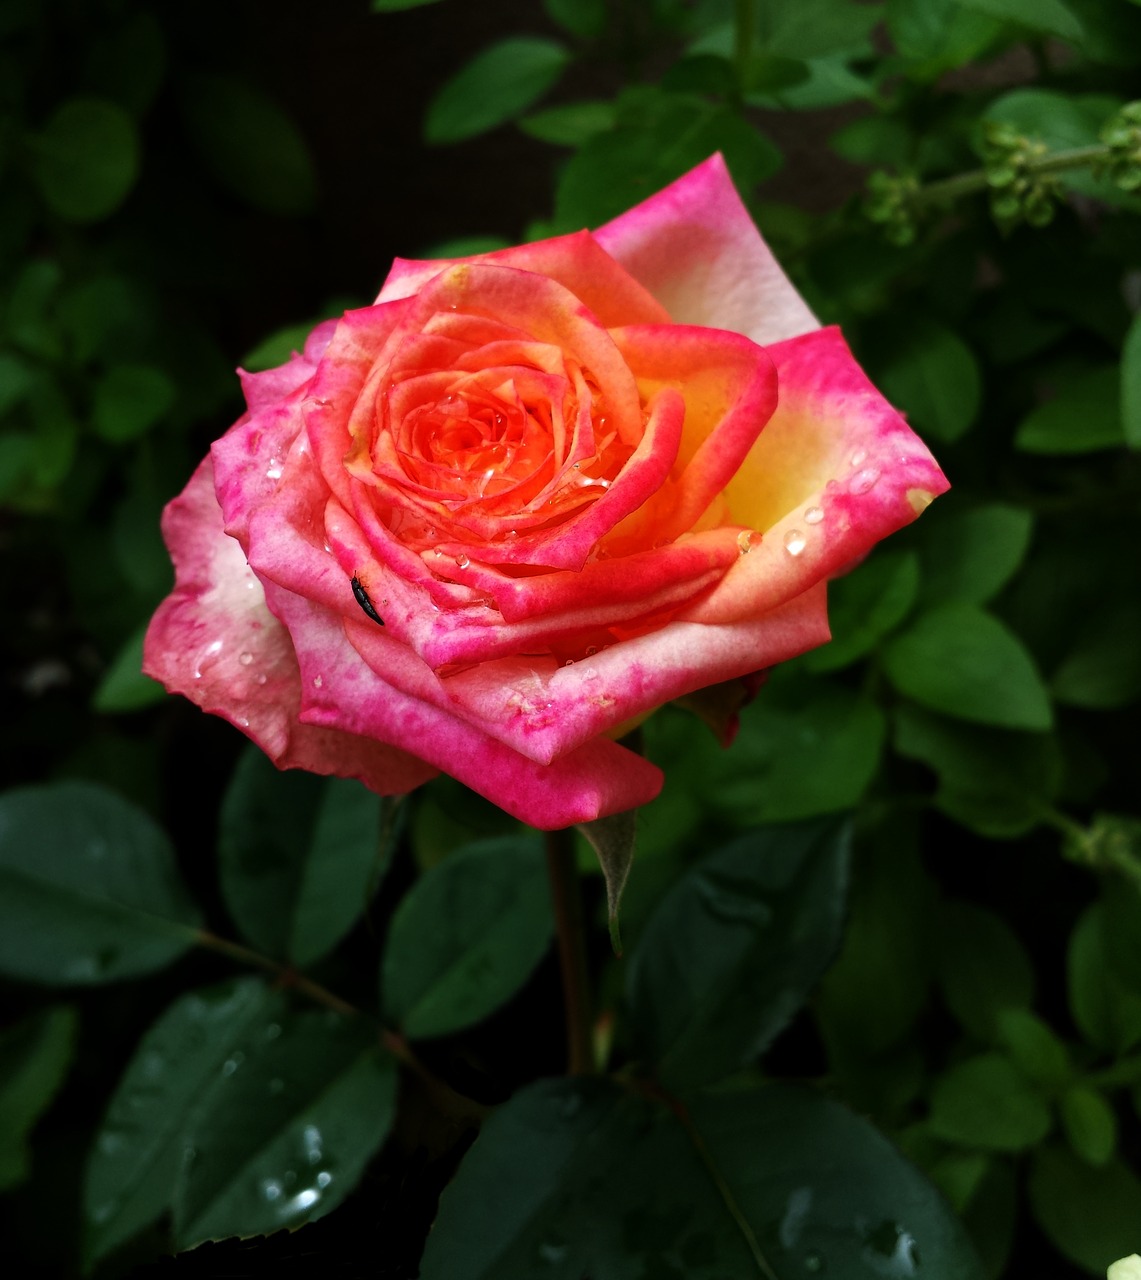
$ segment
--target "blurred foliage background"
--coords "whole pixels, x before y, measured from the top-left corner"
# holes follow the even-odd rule
[[[605,221],[720,149],[763,232],[823,322],[839,322],[871,376],[931,445],[955,486],[924,518],[833,587],[834,643],[774,673],[727,754],[671,707],[646,724],[645,750],[667,770],[664,796],[645,812],[622,927],[635,957],[668,888],[740,832],[855,813],[851,884],[818,891],[848,905],[840,954],[764,1061],[767,1075],[812,1080],[871,1120],[931,1178],[966,1224],[987,1275],[1091,1276],[1141,1245],[1141,755],[1136,721],[1141,690],[1141,117],[1121,110],[1140,94],[1141,8],[1130,0],[539,0],[512,3],[250,0],[6,0],[0,8],[0,586],[3,594],[0,840],[0,966],[6,974],[0,1070],[0,1229],[26,1275],[132,1274],[170,1249],[167,1194],[97,1220],[97,1189],[117,1183],[104,1111],[144,1032],[188,993],[234,974],[219,945],[186,951],[202,921],[367,1006],[387,920],[395,953],[423,936],[408,920],[439,867],[470,875],[472,836],[519,842],[514,825],[445,779],[384,816],[383,865],[375,865],[377,806],[322,782],[267,774],[229,730],[138,675],[142,628],[171,583],[158,513],[241,406],[234,370],[279,363],[316,320],[372,298],[392,257],[471,252]],[[424,1012],[415,983],[390,998],[391,1019],[457,1093],[489,1106],[561,1064],[559,999],[542,886],[520,872],[516,897],[489,902],[515,946],[498,987],[466,993],[480,1017]],[[386,1126],[361,1135],[342,1208],[292,1241],[228,1247],[226,1266],[266,1250],[296,1273],[413,1275],[437,1196],[460,1151],[405,1116],[398,1140],[372,1159]],[[174,1215],[180,1244],[266,1225],[192,1193]],[[344,1031],[325,1031],[348,1109],[368,1071],[390,1092],[394,1076]],[[168,917],[189,933],[156,943],[153,930],[90,914],[117,876],[133,911]],[[283,1026],[276,994],[231,980],[216,1016]],[[599,944],[595,973],[607,1009],[647,999],[630,979]],[[280,937],[281,905],[310,907],[324,905]],[[266,867],[281,855],[297,873],[284,887]],[[221,1244],[185,1261],[211,1275]],[[614,1058],[637,1055],[619,1019]],[[310,868],[340,856],[332,888]],[[314,1028],[283,1023],[299,1045]]]

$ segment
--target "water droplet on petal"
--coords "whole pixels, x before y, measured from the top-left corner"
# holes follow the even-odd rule
[[[752,535],[752,531],[744,530],[737,535],[737,546],[740,554],[744,555],[748,553],[751,547]]]
[[[800,529],[791,529],[786,532],[783,540],[786,551],[793,556],[801,555],[807,544],[807,538]]]
[[[853,453],[850,459],[850,464],[852,468],[859,468],[867,458],[867,450],[861,449]]]
[[[462,570],[467,568],[470,564],[470,558],[465,554],[461,553],[456,559],[456,566]]]
[[[563,663],[564,667],[571,667],[575,664],[573,659],[568,659]]]
[[[849,485],[850,492],[858,495],[868,492],[878,481],[880,473],[877,469],[868,467],[858,471],[852,478]]]
[[[258,685],[266,685],[268,678],[264,673],[260,673],[257,677],[256,681]]]
[[[585,651],[586,657],[592,657],[598,653],[598,647],[593,645],[588,645]]]
[[[319,674],[313,677],[312,683],[314,687],[320,689],[323,685],[323,677]]]
[[[804,513],[804,519],[807,524],[812,525],[820,524],[824,517],[824,513],[823,509],[817,506],[810,506]]]
[[[243,652],[239,654],[239,663],[244,666],[247,666],[251,664],[253,660],[253,655],[249,652]]]

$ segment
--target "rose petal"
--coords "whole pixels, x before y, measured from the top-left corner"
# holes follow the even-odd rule
[[[595,232],[598,242],[663,304],[675,323],[709,326],[741,333],[764,345],[816,329],[819,324],[769,250],[740,199],[719,153],[653,196]]]

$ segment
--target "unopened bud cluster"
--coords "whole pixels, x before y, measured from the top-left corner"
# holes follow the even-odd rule
[[[1100,138],[1107,148],[1107,155],[1099,166],[1099,171],[1112,180],[1117,186],[1126,191],[1133,191],[1141,188],[1141,100],[1128,104],[1101,129]]]
[[[1027,138],[1010,125],[1002,122],[988,122],[981,149],[990,193],[990,204],[993,215],[1001,227],[1008,229],[1023,221],[1034,227],[1044,226],[1052,220],[1061,188],[1058,179],[1050,174],[1038,172],[1035,167],[1048,154],[1045,143]]]
[[[905,246],[913,242],[917,234],[916,217],[917,213],[916,198],[921,186],[913,175],[893,175],[881,170],[870,175],[867,183],[864,211],[870,220],[882,226],[885,237],[896,246]]]

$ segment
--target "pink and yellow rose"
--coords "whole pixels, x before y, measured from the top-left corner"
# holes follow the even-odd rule
[[[616,732],[668,700],[757,672],[827,641],[826,582],[915,515],[948,484],[927,450],[859,369],[837,329],[820,327],[761,239],[717,156],[603,228],[458,261],[396,261],[376,303],[319,326],[287,365],[242,377],[249,411],[218,441],[163,519],[177,584],[152,620],[145,647],[146,672],[242,729],[280,766],[355,777],[380,794],[404,793],[443,770],[534,826],[553,829],[641,805],[659,792],[660,771],[615,740]]]

